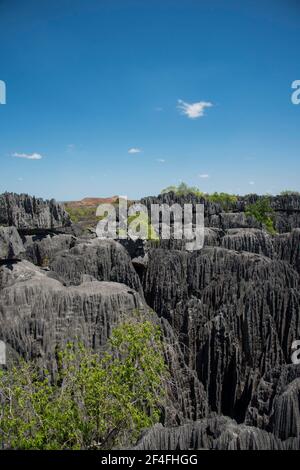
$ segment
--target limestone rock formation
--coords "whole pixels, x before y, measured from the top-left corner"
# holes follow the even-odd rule
[[[39,266],[47,267],[54,257],[61,252],[68,250],[74,247],[77,242],[77,238],[72,235],[66,234],[60,234],[56,235],[50,234],[45,235],[28,235],[24,236],[24,245],[26,252],[26,259]]]
[[[279,259],[283,260],[290,265],[300,273],[300,228],[292,230],[290,233],[285,233],[275,237],[274,242],[274,247]]]
[[[152,308],[151,319],[161,325],[165,357],[170,373],[166,404],[163,411],[162,423],[147,431],[136,445],[138,449],[174,450],[179,449],[300,449],[300,367],[291,363],[291,347],[294,340],[300,338],[300,198],[296,195],[270,197],[277,234],[269,234],[256,219],[245,214],[247,206],[257,201],[260,195],[241,196],[226,207],[193,195],[179,196],[172,193],[142,200],[149,208],[151,203],[203,203],[205,207],[205,241],[203,249],[191,252],[187,251],[184,240],[134,241],[98,240],[93,233],[84,235],[73,228],[63,207],[52,201],[44,201],[27,196],[7,193],[0,196],[0,226],[0,339],[7,343],[9,351],[27,358],[35,358],[55,372],[55,348],[60,344],[77,336],[97,350],[105,344],[113,327],[123,315],[130,315],[135,308],[148,313]]]
[[[172,426],[181,424],[189,420],[195,420],[206,416],[209,410],[209,406],[206,392],[195,371],[187,365],[183,351],[181,349],[178,337],[167,320],[163,318],[161,320],[161,326],[164,337],[164,349],[165,357],[171,377],[171,382],[168,390],[167,401],[164,412],[164,424]]]
[[[225,236],[222,238],[221,243],[222,246],[230,250],[240,251],[244,251],[261,254],[266,256],[270,258],[274,258],[274,254],[273,237],[266,232],[258,229],[251,228],[243,229],[245,228],[227,229]]]
[[[299,438],[293,438],[283,441],[276,437],[272,434],[262,430],[242,424],[238,425],[235,421],[227,417],[221,416],[216,416],[198,421],[190,422],[178,427],[163,427],[160,423],[144,433],[134,450],[204,450],[289,450],[298,449],[300,442]]]
[[[5,265],[0,268],[0,312],[1,338],[17,352],[28,359],[36,357],[49,366],[53,366],[56,345],[72,339],[79,338],[87,344],[97,349],[106,342],[111,330],[123,314],[130,314],[133,310],[144,308],[144,303],[137,293],[126,285],[110,282],[87,282],[77,286],[64,287],[59,281],[48,277],[45,272],[27,261],[24,261],[10,265]]]
[[[47,201],[24,194],[19,195],[14,193],[5,193],[0,195],[0,225],[14,226],[21,230],[27,231],[38,230],[54,230],[66,226],[70,226],[71,222],[69,216],[61,205],[54,200]]]
[[[55,272],[66,285],[76,285],[82,283],[82,276],[87,274],[100,281],[111,281],[123,283],[136,290],[142,294],[139,278],[126,251],[120,244],[113,240],[106,240],[93,239],[80,242],[73,247],[58,254],[50,261],[49,266],[51,270]]]
[[[19,255],[25,251],[22,241],[15,227],[0,227],[0,260],[10,259],[15,259],[19,257]]]
[[[217,227],[223,229],[223,230],[237,228],[262,228],[260,223],[252,216],[248,216],[243,212],[235,212],[231,213],[227,212],[223,212],[217,215],[212,215],[208,220],[209,226],[213,227]]]
[[[247,411],[246,422],[252,425],[269,431],[281,439],[285,440],[291,437],[296,437],[300,438],[300,365],[290,364],[275,368],[269,371],[263,376],[258,385]]]
[[[178,336],[187,363],[198,375],[205,387],[211,409],[232,416],[239,420],[243,419],[254,388],[261,375],[268,369],[289,361],[291,344],[295,336],[300,335],[300,322],[299,315],[300,299],[297,289],[299,282],[299,275],[290,265],[278,260],[272,260],[262,255],[225,249],[220,247],[207,247],[200,251],[190,254],[180,251],[154,250],[149,253],[148,265],[143,278],[143,288],[147,303],[161,316],[167,319]]]

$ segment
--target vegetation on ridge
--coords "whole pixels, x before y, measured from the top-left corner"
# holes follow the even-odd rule
[[[181,196],[187,195],[189,194],[193,194],[197,196],[204,196],[204,193],[199,190],[199,188],[195,187],[191,187],[186,184],[187,183],[182,182],[177,186],[170,186],[166,188],[161,191],[161,194],[165,194],[170,192],[174,192],[176,195]]]
[[[160,329],[151,322],[134,317],[117,326],[113,331],[106,351],[101,356],[80,344],[70,343],[57,354],[58,374],[53,382],[48,371],[41,372],[34,361],[27,362],[23,360],[8,371],[0,371],[0,398],[2,405],[0,424],[2,448],[21,449],[108,449],[118,446],[131,444],[137,437],[143,428],[151,426],[159,420],[161,407],[164,401],[164,381],[167,375],[163,354]]]
[[[210,194],[202,192],[199,188],[187,185],[187,184],[183,182],[176,186],[170,186],[162,190],[160,194],[164,194],[172,192],[179,196],[184,196],[190,194],[200,197],[204,198],[205,200],[220,204],[224,211],[229,211],[233,205],[237,202],[237,197],[238,196],[223,192],[220,193],[216,192]]]
[[[246,215],[252,216],[265,227],[267,231],[271,234],[275,234],[276,232],[274,225],[274,221],[273,218],[274,212],[270,204],[270,197],[260,197],[254,204],[249,204],[246,208]]]
[[[85,206],[79,207],[73,207],[67,204],[65,204],[65,209],[70,216],[71,220],[73,223],[77,223],[81,222],[83,224],[87,227],[94,227],[96,226],[99,219],[96,215],[96,211],[97,207],[89,206],[83,207]]]
[[[285,196],[300,196],[300,192],[293,190],[285,190],[281,192],[280,195]]]

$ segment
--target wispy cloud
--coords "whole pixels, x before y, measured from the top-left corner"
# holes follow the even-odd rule
[[[188,103],[180,99],[179,98],[177,108],[182,111],[180,112],[185,115],[189,118],[192,119],[198,118],[204,116],[205,107],[206,108],[212,107],[214,105],[210,102],[206,102],[202,101],[193,103]]]
[[[142,152],[142,149],[135,147],[131,147],[133,148],[129,148],[128,151],[129,154],[137,154]]]
[[[163,163],[165,162],[165,159],[159,158],[155,160],[158,162]]]
[[[251,185],[255,185],[255,182],[253,181],[249,181],[250,186]]]
[[[12,156],[13,157],[26,159],[31,160],[41,160],[43,158],[41,154],[37,153],[28,154],[24,153],[13,153]]]
[[[209,174],[203,173],[204,174],[199,174],[198,177],[204,179],[205,179],[209,178]]]

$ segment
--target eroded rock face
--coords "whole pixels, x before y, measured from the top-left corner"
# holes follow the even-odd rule
[[[274,238],[274,244],[275,250],[279,258],[283,260],[292,266],[300,273],[300,228],[292,230],[290,233],[285,233],[278,236]]]
[[[221,241],[221,245],[226,248],[230,250],[239,251],[244,251],[261,254],[266,256],[270,258],[274,258],[275,252],[273,244],[273,237],[266,232],[258,229],[250,228],[244,229],[242,228],[228,229]]]
[[[35,230],[52,230],[71,225],[69,216],[61,205],[54,200],[47,201],[24,194],[19,195],[14,193],[5,193],[0,195],[0,225],[14,226],[20,230],[30,231]]]
[[[184,354],[180,346],[178,337],[167,320],[161,317],[161,327],[164,338],[164,343],[165,359],[169,369],[171,380],[170,386],[168,392],[167,403],[165,407],[163,422],[167,425],[172,426],[181,424],[189,420],[196,420],[207,416],[209,410],[209,406],[206,392],[196,373],[186,362]]]
[[[144,308],[144,304],[137,292],[122,284],[110,282],[87,282],[77,286],[64,287],[59,281],[48,277],[44,271],[26,261],[10,265],[2,266],[0,277],[1,286],[0,295],[0,312],[1,338],[20,354],[26,358],[40,358],[42,362],[52,366],[56,345],[72,339],[78,338],[97,349],[106,342],[113,327],[123,314],[130,314],[134,310]]]
[[[254,427],[247,426],[243,424],[238,425],[235,421],[227,417],[221,416],[215,416],[198,421],[190,422],[178,427],[164,427],[160,424],[153,427],[144,433],[134,449],[139,450],[200,450],[204,449],[209,450],[275,450],[298,449],[300,442],[298,438],[291,438],[285,441],[281,440],[272,434]]]
[[[132,264],[130,257],[127,252],[120,244],[113,240],[105,240],[93,239],[80,242],[70,249],[57,255],[50,261],[49,266],[51,270],[55,272],[66,285],[77,285],[81,283],[83,275],[89,275],[100,281],[111,281],[123,283],[136,290],[142,294],[141,284],[138,276]]]
[[[25,250],[21,239],[15,227],[0,227],[0,260],[10,260],[18,258]]]
[[[26,252],[26,259],[39,266],[46,267],[48,266],[55,256],[62,252],[69,250],[75,246],[78,241],[73,235],[66,234],[52,235],[49,234],[45,236],[33,235],[28,235],[24,237],[24,245]]]
[[[209,226],[214,227],[220,228],[224,230],[236,228],[262,228],[260,223],[252,216],[248,216],[243,212],[237,212],[231,213],[223,212],[217,215],[212,215],[208,220]]]
[[[281,439],[285,440],[291,437],[295,437],[300,438],[300,365],[290,364],[275,368],[269,371],[263,376],[258,385],[247,411],[246,422],[249,424],[271,432]]]
[[[179,251],[154,250],[150,252],[147,268],[143,278],[143,285],[146,301],[159,315],[167,319],[178,336],[187,365],[196,372],[207,393],[209,404],[212,410],[232,416],[242,421],[253,392],[261,375],[271,368],[289,361],[291,344],[295,337],[300,336],[300,321],[299,317],[300,299],[298,291],[299,275],[290,265],[278,260],[272,260],[264,256],[252,253],[234,251],[222,248],[207,247],[200,251],[190,254]]]

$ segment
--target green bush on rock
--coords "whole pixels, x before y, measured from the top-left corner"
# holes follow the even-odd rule
[[[204,195],[204,193],[200,191],[197,187],[191,187],[186,184],[187,183],[182,182],[177,186],[170,186],[166,188],[161,191],[161,194],[165,194],[170,192],[174,192],[176,195],[180,196],[184,196],[189,194],[193,194],[200,197]]]
[[[274,212],[270,205],[270,198],[265,196],[260,198],[253,204],[249,204],[246,208],[246,215],[252,216],[265,227],[267,231],[271,234],[275,234],[276,232],[274,225],[273,216]]]
[[[28,362],[21,360],[19,364],[6,371],[0,371],[0,398],[2,406],[0,420],[2,447],[16,449],[108,449],[122,445],[128,445],[136,439],[142,428],[151,426],[159,420],[161,407],[164,402],[164,382],[167,376],[160,337],[160,329],[150,321],[133,318],[125,321],[114,329],[105,352],[100,355],[79,344],[70,343],[62,350],[57,352],[58,372],[54,381],[47,371],[40,372],[34,361]]]

